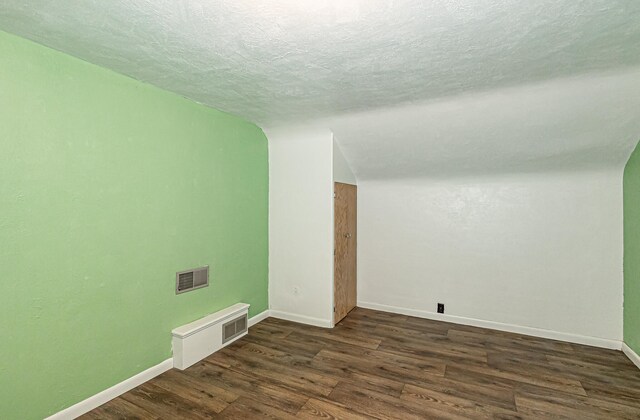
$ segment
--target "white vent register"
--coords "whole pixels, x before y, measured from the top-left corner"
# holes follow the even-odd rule
[[[239,303],[232,306],[185,325],[172,330],[172,340],[174,367],[181,371],[247,334],[249,304]]]

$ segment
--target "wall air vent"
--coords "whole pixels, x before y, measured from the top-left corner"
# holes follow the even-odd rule
[[[179,272],[176,273],[176,294],[178,294],[197,289],[208,286],[209,284],[209,266],[202,267]]]
[[[174,367],[181,370],[185,369],[235,341],[240,339],[247,334],[247,322],[249,305],[244,303],[238,303],[229,307],[177,328],[172,331],[172,343]]]
[[[223,344],[247,332],[247,315],[246,313],[241,316],[234,319],[224,324],[222,330],[223,334],[222,341]]]

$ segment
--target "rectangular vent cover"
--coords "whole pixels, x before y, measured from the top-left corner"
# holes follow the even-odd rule
[[[197,268],[176,273],[176,294],[178,294],[197,289],[208,286],[209,284],[209,266]]]
[[[224,324],[223,325],[223,335],[222,342],[223,344],[242,334],[244,334],[247,330],[247,313],[241,316]]]

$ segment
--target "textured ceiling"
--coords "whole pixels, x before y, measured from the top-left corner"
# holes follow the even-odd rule
[[[62,0],[2,0],[0,7],[0,28],[215,107],[267,126],[425,100],[469,92],[496,89],[577,74],[640,65],[640,0],[327,0]]]
[[[640,137],[640,67],[626,71],[568,78],[451,97],[429,102],[343,115],[318,122],[320,126],[330,127],[342,151],[359,180],[430,177],[473,176],[498,173],[547,172],[574,170],[621,170]]]

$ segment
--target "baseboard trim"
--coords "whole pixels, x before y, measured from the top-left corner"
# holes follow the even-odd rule
[[[173,357],[156,365],[101,392],[86,399],[47,418],[46,420],[67,420],[74,419],[125,393],[134,388],[173,368]],[[250,327],[262,321],[270,316],[270,311],[266,310],[249,319],[248,325]]]
[[[331,328],[333,326],[331,320],[326,320],[318,318],[310,317],[271,309],[270,312],[270,316],[276,318],[290,321],[304,324],[327,328]]]
[[[608,349],[621,350],[621,341],[573,334],[516,325],[456,316],[436,313],[420,310],[392,306],[375,303],[359,301],[356,306],[363,308],[395,313],[422,318],[448,322],[515,333],[549,339],[604,348]]]
[[[173,368],[173,358],[170,358],[135,375],[103,391],[88,398],[49,417],[45,420],[69,420],[74,419],[127,392],[136,387]]]
[[[623,341],[622,346],[622,350],[627,357],[640,369],[640,356],[632,349],[625,343]]]
[[[250,318],[248,322],[248,326],[251,327],[259,323],[272,315],[270,315],[270,310],[266,310]]]

